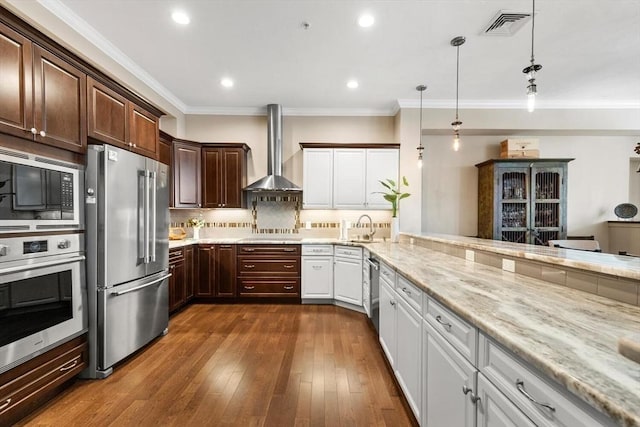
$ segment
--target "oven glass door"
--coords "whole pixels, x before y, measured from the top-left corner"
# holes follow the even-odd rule
[[[60,258],[29,263],[12,267],[0,266],[0,371],[50,345],[74,335],[85,328],[86,321],[83,312],[83,289],[81,285],[82,270],[84,256],[78,255],[70,257],[68,255]]]

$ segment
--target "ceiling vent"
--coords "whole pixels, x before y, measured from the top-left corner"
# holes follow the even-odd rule
[[[526,23],[531,19],[531,13],[501,10],[493,17],[488,25],[483,32],[484,35],[497,36],[512,36]]]

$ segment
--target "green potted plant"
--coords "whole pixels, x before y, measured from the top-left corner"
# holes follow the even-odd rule
[[[401,185],[408,187],[408,181],[404,175],[401,182],[396,183],[396,181],[392,179],[380,180],[379,182],[389,191],[376,192],[379,194],[383,194],[384,199],[390,202],[392,211],[391,230],[391,242],[398,242],[399,238],[399,220],[397,214],[400,200],[409,197],[411,193],[401,192]]]

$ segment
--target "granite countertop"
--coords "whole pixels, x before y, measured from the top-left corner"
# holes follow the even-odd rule
[[[486,251],[518,258],[522,258],[557,265],[633,279],[640,280],[640,257],[626,256],[543,246],[517,243],[452,235],[432,234],[406,234],[406,236],[454,245],[469,249]]]
[[[620,355],[617,350],[618,338],[640,331],[640,308],[576,290],[508,272],[415,245],[405,244],[373,243],[365,245],[368,249],[424,289],[427,294],[440,302],[547,375],[563,385],[581,399],[624,426],[640,426],[640,365]]]
[[[275,236],[271,237],[255,237],[233,238],[210,238],[174,240],[169,240],[169,248],[172,249],[197,244],[335,244],[351,246],[360,246],[363,242],[350,240],[346,241],[335,238],[302,238],[280,237]],[[374,239],[373,242],[383,242],[383,239]]]

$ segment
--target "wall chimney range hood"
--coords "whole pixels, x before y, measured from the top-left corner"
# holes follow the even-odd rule
[[[268,134],[267,144],[268,154],[268,168],[266,176],[254,182],[245,188],[246,191],[256,192],[257,191],[264,191],[277,192],[281,191],[292,192],[301,192],[302,189],[287,179],[282,175],[283,165],[282,117],[282,107],[278,104],[267,104]]]

